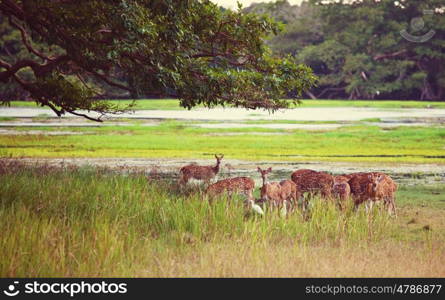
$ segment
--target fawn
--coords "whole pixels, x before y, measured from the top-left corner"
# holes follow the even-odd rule
[[[267,170],[263,170],[259,167],[257,167],[258,172],[261,174],[263,182],[261,189],[261,196],[260,200],[270,202],[274,207],[286,205],[286,201],[290,205],[295,207],[297,203],[299,196],[299,192],[295,183],[290,180],[283,180],[279,182],[268,182],[267,178],[267,174],[271,172],[273,168],[268,168]]]

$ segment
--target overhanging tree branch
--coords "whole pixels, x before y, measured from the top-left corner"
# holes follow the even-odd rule
[[[45,55],[39,51],[32,47],[31,43],[29,41],[28,37],[29,37],[27,32],[26,31],[23,26],[19,25],[18,23],[13,20],[11,16],[9,16],[9,23],[14,27],[18,29],[21,33],[21,35],[23,43],[29,52],[34,54],[39,57],[45,60],[53,60],[53,58],[51,58]]]
[[[7,70],[0,73],[0,81],[7,82],[9,78],[19,71],[19,70],[27,67],[31,68],[34,73],[36,77],[41,77],[51,72],[59,65],[64,62],[68,61],[68,57],[66,55],[62,55],[50,61],[45,64],[40,64],[30,59],[24,59],[19,61],[13,65],[11,65],[3,61],[1,63],[2,67],[6,68]]]
[[[0,13],[9,19],[11,26],[20,34],[22,47],[31,55],[17,59],[15,63],[1,62],[0,80],[5,82],[12,78],[27,90],[36,102],[50,107],[60,116],[67,112],[96,121],[100,120],[77,111],[94,111],[100,114],[116,112],[122,110],[108,103],[96,103],[97,91],[102,89],[114,94],[118,90],[131,92],[132,96],[145,95],[177,95],[184,107],[190,108],[201,103],[205,105],[224,104],[248,108],[274,108],[283,106],[282,96],[286,94],[286,90],[295,88],[300,93],[315,83],[315,77],[308,67],[302,68],[294,60],[273,58],[264,46],[264,37],[276,31],[279,26],[269,18],[232,11],[222,11],[209,1],[190,0],[174,6],[174,1],[160,0],[156,3],[152,1],[137,0],[121,2],[94,0],[82,2],[82,14],[78,13],[77,0],[56,0],[22,1],[4,0],[0,2]],[[64,55],[54,57],[37,44],[64,50]]]

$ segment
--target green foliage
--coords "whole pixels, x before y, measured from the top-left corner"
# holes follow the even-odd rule
[[[296,16],[293,20],[287,18],[285,31],[267,41],[275,53],[282,55],[292,54],[311,67],[320,78],[318,87],[312,90],[311,96],[333,98],[366,99],[402,99],[443,100],[445,95],[445,60],[444,56],[445,24],[443,1],[439,0],[417,1],[411,0],[395,2],[391,0],[338,1],[313,0],[298,6],[290,6],[279,1],[275,4],[251,6],[257,10],[261,7],[262,11],[281,21],[286,11],[291,12]],[[433,29],[435,33],[432,38],[421,43],[417,43],[406,40],[401,34],[402,29],[414,36],[421,36]],[[420,17],[424,21],[424,27],[415,31],[411,23]]]
[[[40,104],[49,106],[60,115],[66,112],[74,113],[75,109],[87,109],[104,113],[115,109],[104,104],[96,105],[92,100],[94,96],[101,97],[101,91],[92,85],[99,83],[126,91],[134,97],[143,95],[174,96],[179,98],[182,106],[188,108],[201,104],[206,106],[229,105],[251,108],[265,108],[273,110],[284,106],[288,103],[280,100],[290,92],[294,98],[315,84],[315,78],[310,68],[299,64],[291,57],[282,59],[273,57],[264,42],[265,37],[279,32],[281,26],[268,17],[245,13],[241,11],[222,10],[210,1],[189,0],[185,1],[89,1],[79,5],[74,1],[57,2],[44,0],[32,1],[9,1],[0,6],[0,13],[12,19],[11,26],[24,32],[27,40],[35,40],[46,47],[40,52],[26,46],[31,53],[37,53],[38,58],[34,60],[18,60],[0,65],[0,81],[18,83]],[[28,80],[18,75],[22,65],[31,71],[32,78]],[[77,76],[76,82],[68,80],[68,76]]]

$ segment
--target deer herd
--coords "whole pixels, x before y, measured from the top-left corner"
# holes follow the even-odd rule
[[[253,195],[255,184],[254,179],[247,177],[236,177],[224,179],[210,184],[220,170],[220,165],[224,155],[215,155],[216,161],[216,166],[202,166],[194,164],[185,166],[180,169],[179,185],[183,188],[191,179],[205,181],[207,188],[204,195],[212,198],[219,195],[226,194],[230,197],[234,194],[244,194],[247,198],[246,203],[257,212],[263,213],[259,205],[266,203],[271,207],[283,208],[287,211],[296,209],[300,202],[302,211],[306,211],[310,199],[316,195],[323,199],[336,201],[341,210],[350,199],[353,203],[356,210],[363,202],[368,212],[376,202],[383,202],[384,207],[390,215],[396,215],[395,196],[397,185],[391,177],[381,172],[361,172],[334,176],[325,172],[306,169],[300,169],[293,172],[289,179],[276,182],[269,182],[268,176],[272,171],[272,167],[264,170],[258,166],[257,171],[261,174],[262,182],[259,199],[255,199]]]

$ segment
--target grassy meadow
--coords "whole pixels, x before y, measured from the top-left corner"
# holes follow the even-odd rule
[[[382,162],[443,163],[445,156],[445,133],[442,127],[413,127],[409,126],[390,128],[383,128],[367,124],[347,124],[343,127],[333,130],[317,130],[313,131],[294,129],[278,129],[260,128],[251,123],[248,128],[213,129],[193,127],[193,122],[165,121],[153,126],[146,126],[138,122],[124,126],[112,126],[81,128],[56,128],[60,133],[66,131],[68,135],[44,135],[45,131],[55,130],[50,127],[38,127],[42,134],[26,134],[26,131],[36,128],[24,127],[13,128],[20,134],[0,134],[0,157],[87,157],[186,158],[199,158],[204,159],[213,157],[213,153],[223,153],[231,159],[293,161],[343,161]],[[70,132],[80,133],[75,135],[69,135]]]
[[[335,277],[372,276],[445,277],[445,204],[443,197],[445,187],[403,187],[397,194],[398,218],[392,218],[376,209],[369,216],[362,209],[356,214],[351,209],[341,212],[331,203],[314,200],[308,217],[304,218],[298,211],[284,218],[275,212],[267,212],[264,217],[253,215],[247,211],[240,199],[217,199],[211,203],[203,201],[199,190],[191,190],[186,193],[180,193],[175,183],[136,173],[125,174],[105,169],[88,167],[78,168],[71,167],[27,166],[10,160],[0,162],[0,227],[2,232],[0,270],[0,277],[23,277],[86,276],[173,277],[208,276],[215,277],[298,276]]]

